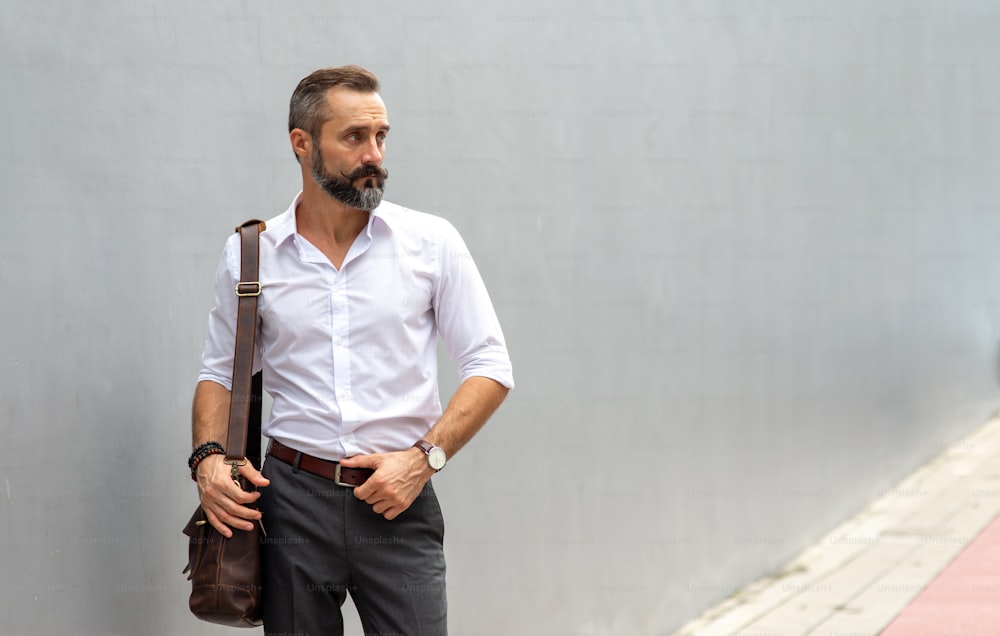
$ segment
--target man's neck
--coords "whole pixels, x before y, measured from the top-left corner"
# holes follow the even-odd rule
[[[333,246],[350,245],[366,226],[369,219],[369,212],[352,208],[326,194],[314,181],[310,184],[307,180],[303,187],[303,193],[295,212],[298,232],[314,243],[318,241]]]

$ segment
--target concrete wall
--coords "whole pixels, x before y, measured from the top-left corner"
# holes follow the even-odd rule
[[[996,409],[1000,284],[1000,92],[998,76],[1000,10],[992,2],[452,2],[343,4],[326,2],[0,2],[0,6],[0,325],[0,540],[0,634],[222,634],[187,615],[182,526],[197,500],[184,463],[190,448],[188,416],[218,251],[237,221],[282,211],[297,189],[297,172],[284,131],[287,100],[298,79],[319,66],[358,62],[380,74],[391,121],[388,199],[449,217],[463,232],[492,291],[515,361],[518,387],[495,419],[436,481],[446,511],[452,634],[631,634],[667,631],[789,557]]]

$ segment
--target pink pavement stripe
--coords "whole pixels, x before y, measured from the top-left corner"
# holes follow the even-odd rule
[[[1000,516],[998,516],[948,565],[930,583],[889,625],[879,636],[920,636],[927,635],[1000,636]]]

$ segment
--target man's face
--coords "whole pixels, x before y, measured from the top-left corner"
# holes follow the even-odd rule
[[[323,124],[319,137],[313,140],[313,149],[311,155],[311,175],[328,195],[350,207],[362,210],[372,210],[381,202],[388,173],[381,167],[389,125],[384,104],[377,93],[363,93],[344,88],[335,88],[328,91],[328,103],[332,116]]]

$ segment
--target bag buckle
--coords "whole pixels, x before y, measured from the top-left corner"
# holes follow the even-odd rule
[[[340,486],[350,488],[356,487],[352,484],[341,481],[341,466],[338,462],[334,467],[334,484]]]
[[[231,465],[231,475],[232,480],[238,484],[240,484],[239,479],[239,473],[238,471],[239,467],[244,465],[249,462],[245,457],[238,459],[231,460],[225,458],[224,463]]]
[[[262,289],[262,284],[258,281],[240,281],[235,287],[235,292],[238,297],[247,297],[260,296]]]

